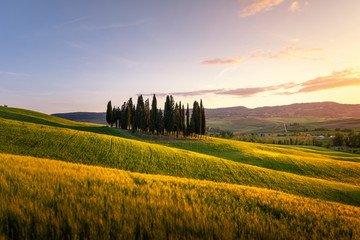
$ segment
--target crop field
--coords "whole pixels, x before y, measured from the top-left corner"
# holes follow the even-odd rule
[[[300,239],[304,238],[359,238],[360,230],[360,155],[341,153],[321,148],[307,148],[250,143],[206,137],[198,140],[184,141],[143,141],[131,139],[121,131],[101,125],[74,122],[26,110],[0,107],[0,206],[7,206],[0,209],[0,238],[61,238],[65,236],[73,238],[148,238],[219,238],[223,239],[240,238]]]
[[[1,205],[7,207],[0,212],[1,224],[0,228],[2,233],[15,238],[58,238],[62,236],[72,236],[80,238],[96,237],[101,238],[180,238],[220,238],[224,239],[241,238],[299,239],[304,238],[359,238],[360,208],[341,204],[311,199],[259,188],[165,176],[133,173],[126,171],[67,163],[51,160],[5,154],[0,154],[1,188],[0,197]]]
[[[349,128],[359,131],[360,129],[360,119],[332,119],[309,117],[299,118],[276,118],[246,117],[238,117],[234,116],[232,117],[214,117],[207,122],[207,126],[215,128],[219,128],[222,130],[229,130],[234,132],[249,133],[284,133],[284,128],[283,124],[286,123],[288,132],[304,132],[321,135],[326,133],[333,134],[336,132],[335,129],[338,128],[342,129]],[[326,128],[326,131],[315,131],[320,128]],[[295,123],[300,125],[292,125]]]

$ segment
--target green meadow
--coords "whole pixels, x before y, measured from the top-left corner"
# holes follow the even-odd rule
[[[308,148],[259,144],[206,137],[198,140],[170,141],[131,140],[128,133],[101,125],[74,122],[27,110],[0,107],[0,205],[5,207],[0,208],[0,238],[36,239],[49,238],[72,238],[76,239],[101,238],[211,238],[230,239],[234,238],[303,239],[311,238],[356,239],[360,238],[360,156],[332,151],[321,148]]]

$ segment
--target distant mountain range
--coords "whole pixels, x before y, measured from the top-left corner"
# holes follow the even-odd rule
[[[58,117],[74,121],[82,122],[86,122],[102,124],[106,124],[106,113],[104,112],[72,112],[70,113],[56,113],[51,115]]]
[[[288,105],[267,107],[260,107],[252,109],[240,106],[238,107],[221,108],[213,109],[206,109],[207,118],[211,119],[213,117],[222,117],[224,118],[236,116],[241,117],[274,118],[305,118],[303,117],[312,118],[331,118],[335,119],[344,118],[360,118],[360,104],[341,104],[333,102],[316,102],[312,103],[300,103]]]
[[[224,108],[210,109],[206,109],[207,126],[214,127],[219,127],[222,129],[229,129],[235,131],[249,132],[268,127],[278,125],[279,119],[291,119],[295,119],[290,122],[296,122],[300,119],[315,119],[312,121],[321,121],[325,119],[339,119],[360,118],[360,104],[341,104],[333,102],[316,102],[312,103],[300,103],[288,105],[267,107],[260,107],[252,109],[241,106]],[[94,112],[73,112],[71,113],[58,113],[52,115],[59,117],[75,121],[96,123],[101,124],[106,124],[105,116],[106,116],[105,112],[98,113]]]

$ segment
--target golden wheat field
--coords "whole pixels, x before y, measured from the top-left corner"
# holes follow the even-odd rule
[[[152,142],[129,139],[120,131],[100,125],[77,123],[27,110],[0,107],[0,239],[107,239],[122,238],[195,239],[199,238],[218,239],[320,239],[358,239],[360,235],[360,159],[357,155],[333,152],[322,149],[308,149],[249,143],[211,138],[179,142]]]

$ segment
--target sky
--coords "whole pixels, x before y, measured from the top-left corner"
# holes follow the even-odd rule
[[[103,0],[51,1],[43,0],[6,1],[0,4],[0,105],[30,109],[46,113],[73,112],[79,111],[102,112],[106,110],[107,101],[111,100],[113,105],[119,106],[131,97],[136,101],[138,93],[151,100],[153,94],[157,95],[159,108],[163,108],[164,97],[169,94],[173,95],[175,100],[191,104],[195,100],[202,100],[205,108],[244,106],[250,108],[308,102],[332,101],[350,104],[360,104],[360,0],[236,0],[185,0],[179,1],[157,0],[149,1]]]

